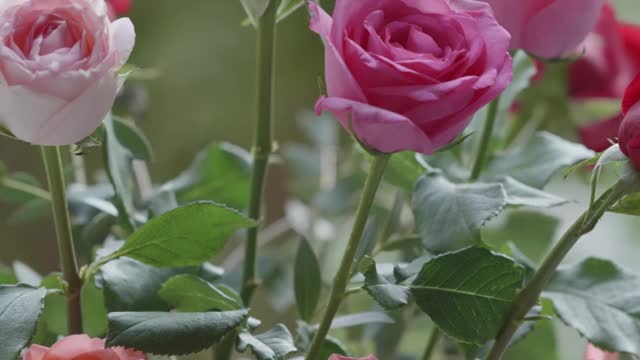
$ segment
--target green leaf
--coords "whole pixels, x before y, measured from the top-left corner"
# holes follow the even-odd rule
[[[0,285],[14,284],[18,281],[15,275],[10,268],[6,267],[5,265],[0,262]]]
[[[8,175],[5,168],[4,170],[4,174],[0,176],[0,201],[16,204],[22,204],[37,199],[50,200],[50,195],[43,187],[36,178],[29,174],[19,172]]]
[[[156,267],[170,267],[198,265],[204,262],[222,250],[229,236],[234,232],[240,229],[255,226],[256,222],[229,208],[209,202],[200,202],[187,205],[168,212],[149,221],[129,238],[122,247],[108,257],[113,258],[127,256]]]
[[[461,342],[481,345],[495,337],[508,317],[514,297],[523,284],[525,269],[507,257],[493,253],[485,248],[473,247],[439,256],[426,263],[411,286],[411,292],[418,306],[449,336]]]
[[[254,27],[257,26],[257,22],[260,17],[264,14],[270,1],[277,1],[275,0],[240,0],[243,7],[245,11],[249,17],[250,22],[252,23]]]
[[[319,263],[313,249],[309,243],[305,238],[301,238],[295,261],[294,282],[294,289],[297,307],[300,318],[306,321],[310,321],[314,314],[319,301],[322,287],[321,271]]]
[[[105,137],[104,155],[105,169],[116,194],[114,202],[118,210],[118,218],[120,223],[127,232],[132,232],[134,228],[133,226],[135,210],[134,193],[135,185],[132,176],[132,162],[133,158],[130,151],[120,143],[116,131],[116,121],[111,114],[108,114],[104,121]]]
[[[624,197],[622,200],[610,209],[611,212],[635,216],[640,216],[640,193],[634,193]]]
[[[525,51],[518,51],[513,57],[513,70],[514,76],[510,84],[500,96],[498,110],[500,114],[504,114],[508,112],[519,94],[528,87],[533,76],[535,76],[538,71],[533,61]]]
[[[36,330],[36,326],[39,318],[43,310],[45,297],[47,293],[46,289],[42,288],[36,288],[26,285],[20,284],[15,286],[0,286],[0,325],[0,359],[12,360],[16,360],[20,354],[21,350],[29,344]]]
[[[16,277],[18,282],[29,285],[34,287],[38,287],[43,279],[42,275],[41,275],[25,263],[18,261],[14,261],[13,266],[13,272]]]
[[[431,252],[438,253],[455,250],[468,246],[481,243],[480,229],[490,220],[499,214],[505,208],[507,196],[502,184],[456,184],[451,182],[440,173],[430,173],[423,176],[418,182],[412,201],[412,206],[418,232],[422,239],[424,247]]]
[[[277,21],[279,22],[285,19],[299,9],[305,5],[305,0],[281,0],[280,4],[277,11]]]
[[[393,324],[394,320],[390,316],[385,313],[378,311],[369,311],[367,312],[356,313],[345,315],[339,316],[334,318],[331,324],[331,329],[347,328],[365,325],[374,324]]]
[[[543,208],[550,208],[566,204],[568,201],[552,194],[546,192],[530,186],[519,181],[509,176],[505,176],[496,179],[495,181],[503,185],[507,195],[506,201],[509,206],[525,206]]]
[[[158,294],[163,284],[169,279],[180,274],[191,274],[210,281],[215,280],[217,276],[212,276],[207,269],[210,265],[206,264],[198,267],[168,268],[156,268],[128,258],[121,258],[104,264],[95,278],[96,286],[103,289],[105,302],[110,312],[121,311],[167,311],[171,308],[167,304]]]
[[[508,175],[525,184],[540,189],[544,187],[555,173],[565,167],[573,165],[583,160],[594,157],[594,152],[579,144],[570,142],[548,132],[538,132],[531,139],[528,144],[517,150],[497,155],[489,164],[487,172],[493,176]]]
[[[230,311],[243,309],[245,307],[237,299],[226,295],[225,291],[219,289],[214,285],[196,276],[187,274],[183,274],[172,277],[164,283],[158,293],[160,297],[179,311],[186,312],[201,312],[214,310],[225,311]]]
[[[590,258],[578,264],[558,270],[552,280],[544,291],[543,296],[551,300],[558,316],[568,325],[576,329],[591,342],[599,347],[613,351],[635,354],[640,356],[640,317],[638,310],[640,303],[640,277],[633,273],[624,271],[610,261],[594,258]]]
[[[250,332],[245,330],[239,334],[237,348],[238,352],[245,352],[249,347],[258,360],[276,360],[283,359],[288,355],[298,350],[294,345],[293,337],[287,328],[281,324],[277,324],[274,328],[264,333],[253,336]]]
[[[154,312],[118,312],[109,314],[109,329],[106,342],[107,346],[122,346],[139,350],[144,352],[162,355],[183,355],[198,352],[215,344],[226,334],[236,329],[246,318],[248,310],[239,311],[191,313]]]
[[[153,154],[150,143],[140,129],[137,128],[132,122],[122,118],[117,117],[113,117],[113,130],[119,144],[128,151],[131,156],[135,159],[147,161],[151,161],[153,158]]]
[[[410,290],[407,286],[397,285],[380,275],[378,273],[374,259],[370,257],[366,257],[359,263],[359,270],[365,277],[365,281],[363,287],[372,298],[381,306],[387,310],[392,310],[407,305],[409,301]]]
[[[48,218],[51,213],[51,204],[49,200],[38,198],[26,202],[23,204],[7,218],[7,223],[11,225],[23,225],[35,222],[39,220]]]
[[[390,159],[385,174],[385,180],[392,184],[408,191],[413,191],[419,178],[426,173],[430,169],[424,161],[422,157],[413,152],[402,152],[394,154]]]
[[[228,205],[237,208],[244,208],[248,202],[251,170],[251,155],[245,150],[230,143],[220,143],[211,146],[198,154],[190,167],[173,180],[163,186],[162,190],[170,190],[178,195],[178,199],[183,203],[192,201],[209,200]]]
[[[318,356],[319,359],[328,359],[333,354],[348,356],[349,354],[344,345],[337,339],[327,335]],[[299,320],[297,322],[297,337],[299,346],[302,351],[307,351],[315,333],[315,327],[303,321]],[[300,356],[301,357],[296,356],[290,359],[293,360],[304,360],[304,357]]]

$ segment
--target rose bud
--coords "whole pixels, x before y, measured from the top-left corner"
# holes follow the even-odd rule
[[[117,71],[127,61],[135,42],[134,28],[130,20],[125,18],[110,22],[104,1],[88,0],[7,0],[0,2],[0,123],[10,130],[17,138],[38,145],[64,145],[78,142],[92,133],[100,124],[111,108],[117,93],[124,79]]]
[[[618,354],[606,352],[594,346],[593,344],[589,343],[584,356],[584,360],[618,360]]]
[[[371,149],[386,153],[408,150],[429,154],[450,142],[464,131],[475,112],[494,99],[509,85],[512,77],[512,61],[508,53],[509,35],[495,20],[488,5],[481,2],[468,0],[393,0],[371,1],[337,0],[332,18],[314,2],[309,3],[312,15],[310,28],[322,37],[325,47],[325,73],[328,97],[319,99],[316,108],[317,112],[328,111],[336,115],[343,126]]]
[[[522,49],[536,56],[543,58],[560,58],[575,50],[593,28],[596,23],[605,0],[483,0],[491,5],[498,21],[508,30],[512,37],[511,48],[516,49]]]
[[[109,7],[115,14],[116,15],[122,15],[126,14],[130,12],[132,7],[132,1],[130,0],[106,0]]]
[[[51,348],[44,347],[39,345],[33,345],[28,349],[24,355],[23,360],[71,360],[75,359],[80,360],[84,359],[99,360],[147,360],[145,354],[135,351],[118,347],[110,348],[105,348],[105,342],[103,339],[91,338],[85,335],[72,335],[64,338],[55,343]]]
[[[627,89],[623,101],[623,110],[624,118],[620,126],[618,135],[620,150],[632,161],[636,168],[640,170],[640,76],[638,76]]]

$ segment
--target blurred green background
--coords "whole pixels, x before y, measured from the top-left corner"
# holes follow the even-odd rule
[[[154,180],[158,182],[171,178],[188,166],[196,153],[209,143],[223,139],[248,148],[251,140],[254,111],[254,30],[240,25],[245,16],[238,0],[134,0],[135,4],[131,17],[136,26],[137,44],[130,63],[159,70],[160,78],[144,83],[149,92],[149,110],[141,119],[139,125],[149,137],[155,151],[155,160],[150,166]],[[318,78],[322,74],[323,62],[321,42],[307,28],[308,16],[306,11],[300,11],[280,24],[278,30],[276,104],[276,136],[280,143],[302,138],[294,119],[298,112],[311,109],[319,93]],[[0,220],[0,262],[8,264],[17,259],[29,264],[43,274],[57,267],[52,225],[46,221],[38,225],[10,226]],[[569,262],[594,254],[619,261],[623,266],[640,271],[637,258],[640,253],[637,238],[640,225],[634,220],[620,216],[609,217],[572,252]],[[0,156],[12,171],[27,171],[44,180],[38,148],[1,138],[0,143]],[[269,210],[272,216],[280,211],[286,180],[282,169],[275,169],[270,179],[272,187],[268,193],[272,206]],[[587,188],[560,179],[549,189],[570,199],[586,200]],[[618,14],[626,21],[640,23],[640,3],[636,0],[617,0]],[[563,220],[563,227],[584,207],[583,201],[553,211]],[[562,359],[578,359],[576,350],[567,345]],[[563,330],[563,340],[576,345],[577,334]],[[5,219],[11,210],[0,205],[0,218]],[[98,156],[90,155],[89,160],[93,168],[99,166]]]

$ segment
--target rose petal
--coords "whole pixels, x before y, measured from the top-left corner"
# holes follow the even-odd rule
[[[133,50],[136,37],[134,26],[129,18],[121,18],[111,23],[112,45],[116,48],[118,56],[116,66],[120,67],[128,61],[129,57]]]
[[[630,108],[640,101],[640,73],[631,83],[626,89],[622,103],[622,113],[625,114],[629,111]]]
[[[598,152],[604,151],[612,145],[612,141],[616,139],[618,135],[618,130],[623,119],[622,113],[605,120],[598,121],[579,127],[578,131],[582,142],[588,148]]]
[[[104,118],[110,110],[117,93],[119,85],[118,77],[112,74],[106,74],[103,78],[96,82],[74,101],[69,103],[63,108],[43,123],[36,130],[33,136],[32,143],[38,145],[60,145],[76,143],[80,141],[90,134],[100,125]]]
[[[412,150],[422,153],[429,154],[436,150],[428,136],[414,124],[407,117],[363,103],[341,98],[332,97],[328,98],[320,98],[316,106],[317,113],[327,110],[336,115],[345,129],[351,133],[351,127],[359,139],[374,149],[382,152],[389,153],[406,150]],[[404,139],[399,143],[397,139]]]
[[[618,360],[618,354],[606,352],[594,346],[593,344],[589,343],[585,353],[584,360]]]
[[[50,349],[44,346],[36,345],[35,344],[30,346],[28,350],[25,354],[23,360],[42,360],[44,355]]]

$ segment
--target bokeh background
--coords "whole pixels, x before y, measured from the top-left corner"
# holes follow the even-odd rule
[[[160,77],[144,83],[148,93],[148,109],[138,123],[150,140],[156,156],[150,166],[153,179],[159,182],[172,178],[188,165],[198,151],[213,141],[224,140],[248,147],[251,140],[254,115],[254,30],[241,25],[245,15],[238,0],[134,0],[134,9],[130,15],[136,27],[137,43],[131,62],[139,67],[156,69]],[[302,138],[296,122],[298,112],[311,109],[319,93],[318,78],[322,73],[323,58],[321,42],[307,28],[308,16],[305,11],[300,11],[279,25],[277,47],[276,122],[275,133],[280,144]],[[0,262],[7,264],[19,259],[43,273],[54,270],[57,266],[51,223],[44,221],[36,225],[8,225],[4,220],[12,210],[0,204]],[[587,236],[571,254],[568,262],[594,255],[617,260],[624,267],[640,271],[640,221],[629,217],[609,215],[593,233]],[[28,172],[45,181],[38,148],[2,138],[0,142],[0,157],[11,170]],[[583,208],[588,188],[577,180],[563,181],[560,177],[549,190],[577,202],[553,211],[562,220],[560,231]],[[281,211],[286,181],[284,170],[276,169],[270,176],[271,189],[268,194],[271,206],[268,214],[275,219]],[[619,17],[626,21],[640,23],[640,3],[636,0],[616,0]],[[564,329],[561,333],[564,354],[561,359],[578,359],[582,349],[576,334]],[[90,168],[99,167],[99,157],[92,155],[88,157]]]

